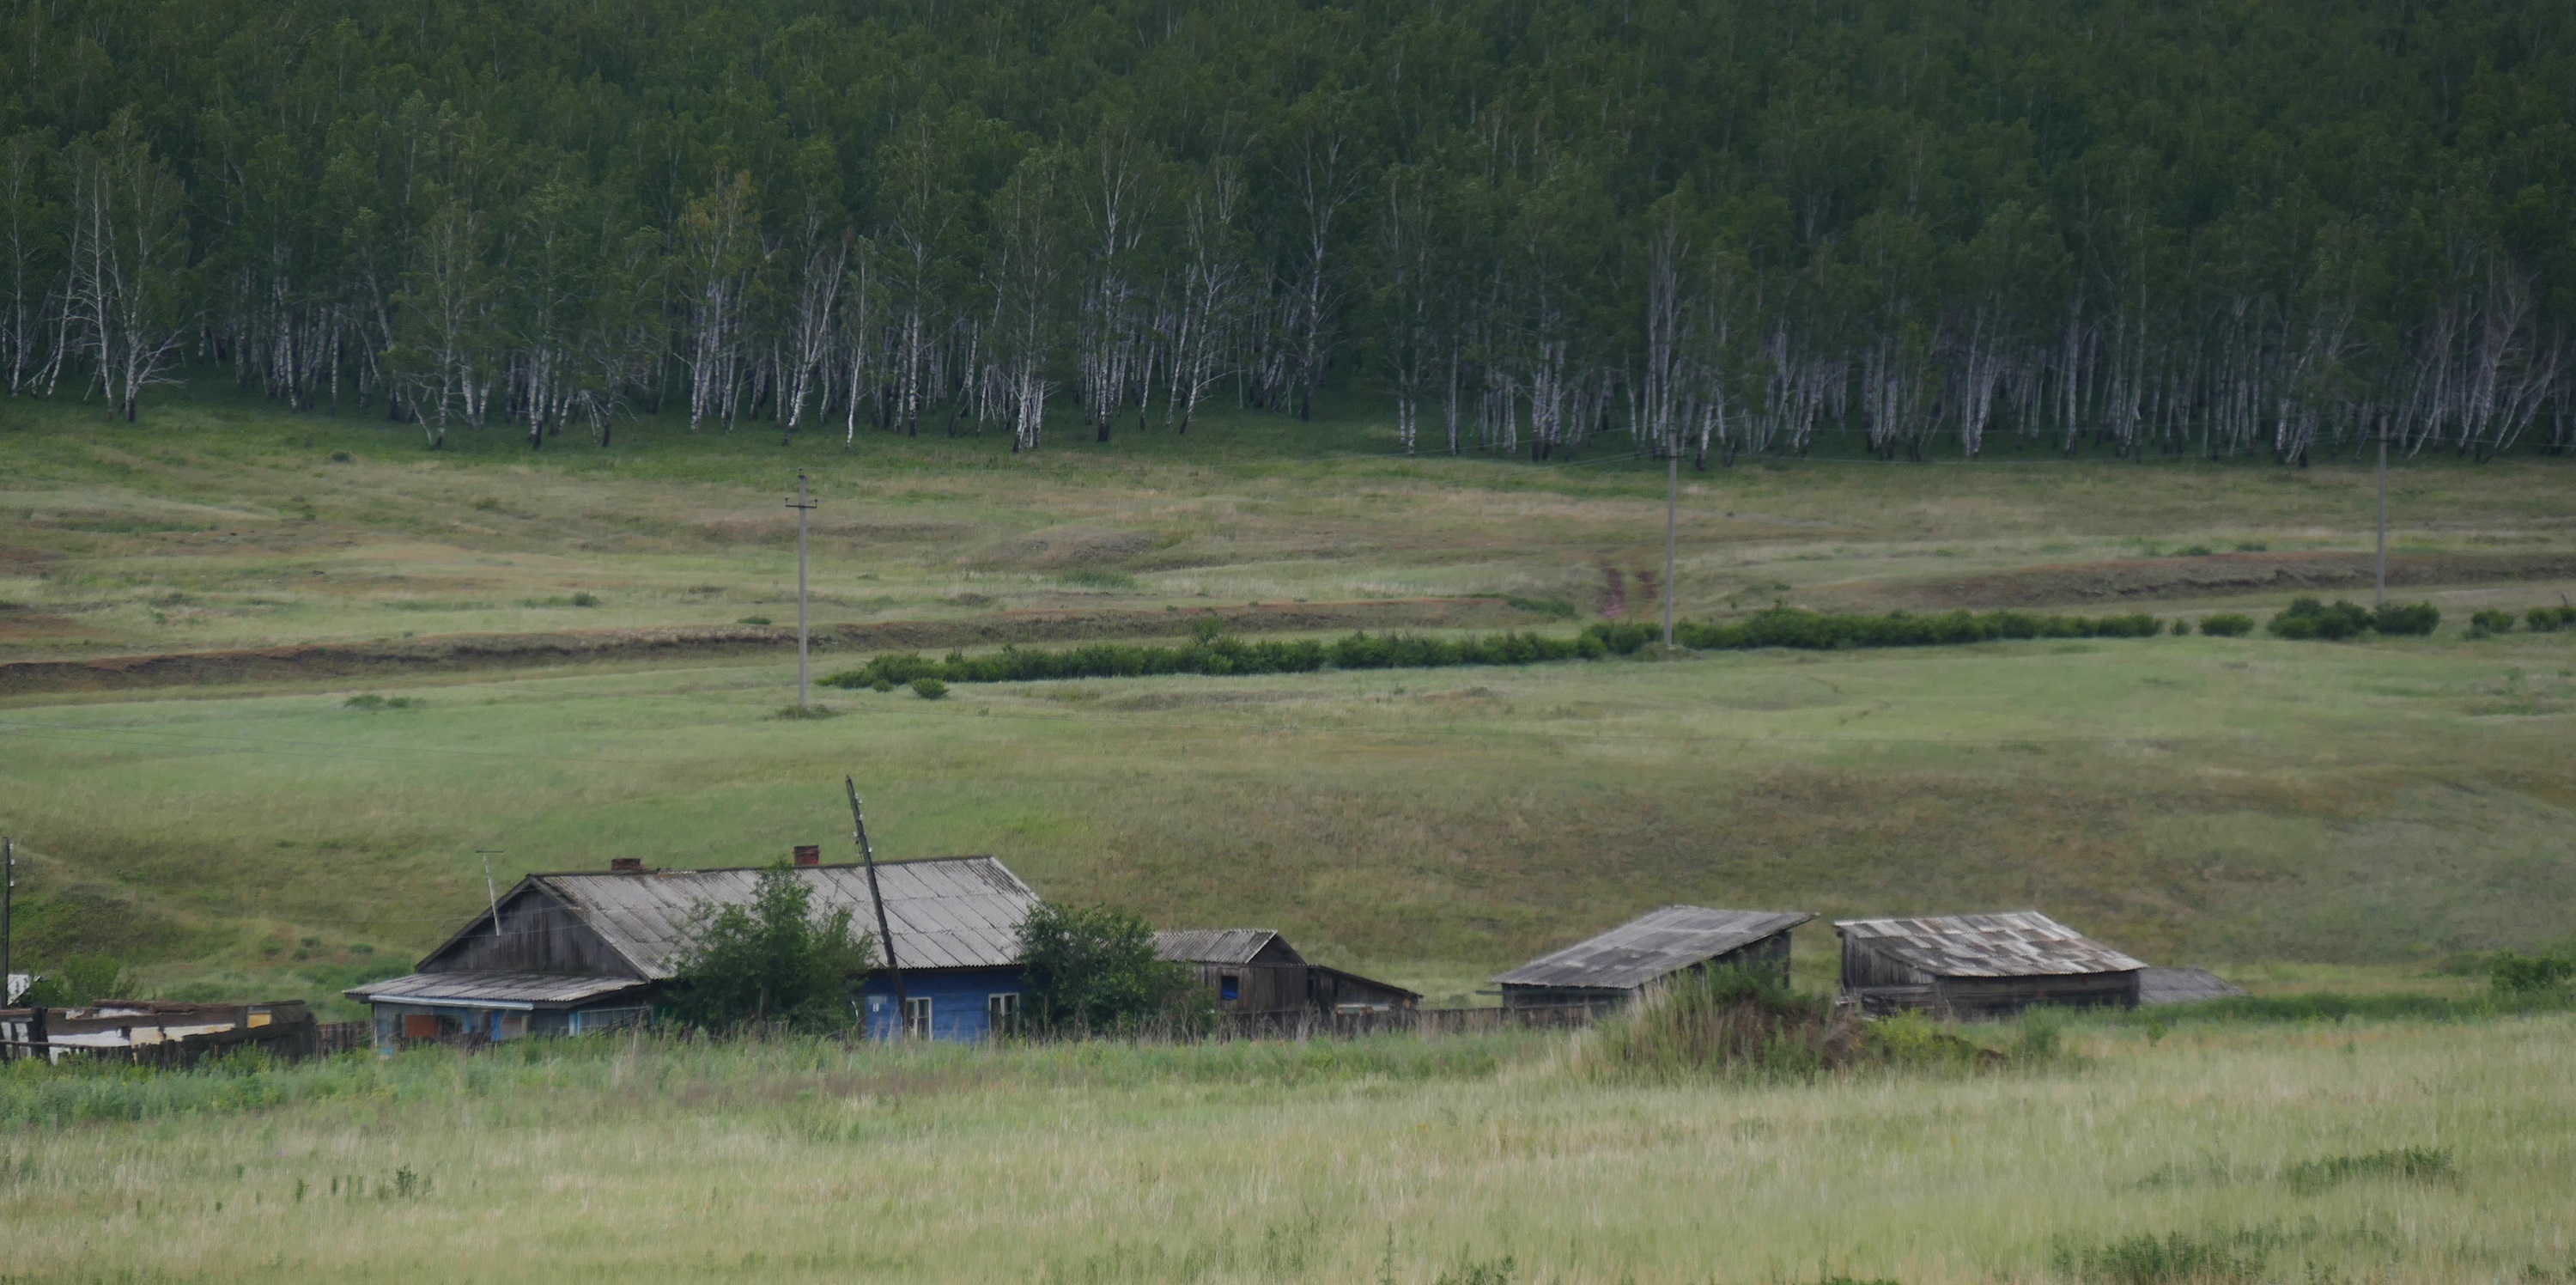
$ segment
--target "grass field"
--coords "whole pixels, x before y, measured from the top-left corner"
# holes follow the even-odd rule
[[[1933,651],[1745,654],[1534,668],[1004,684],[930,701],[832,692],[837,718],[785,722],[793,659],[772,641],[750,651],[93,691],[0,688],[0,820],[22,845],[22,950],[115,952],[166,994],[333,993],[356,977],[400,967],[481,901],[483,848],[500,878],[631,855],[670,865],[756,863],[845,832],[837,778],[859,776],[886,854],[997,853],[1049,896],[1122,903],[1167,924],[1273,924],[1315,956],[1466,1001],[1495,969],[1659,903],[1790,905],[1837,914],[2038,906],[2152,959],[2331,972],[2344,985],[2414,979],[2443,954],[2562,938],[2576,899],[2566,747],[2576,736],[2576,633],[2465,640],[2468,608],[2546,602],[2576,582],[2568,464],[2533,459],[2478,467],[2432,460],[2396,475],[2399,548],[2450,621],[2434,639],[2331,645],[2201,638],[2005,643]],[[828,624],[1014,631],[1037,619],[1151,633],[1204,607],[1279,603],[1316,629],[1363,608],[1542,629],[1654,609],[1663,480],[1654,467],[1601,454],[1568,466],[1393,458],[1364,414],[1303,427],[1260,416],[1016,458],[974,439],[722,437],[639,425],[607,453],[577,445],[532,456],[499,432],[430,456],[406,430],[197,392],[129,428],[71,404],[0,403],[0,660],[81,660],[257,645],[430,643],[460,634],[589,638],[792,614],[792,528],[778,498],[801,466],[817,479],[817,617]],[[1687,477],[1679,597],[1692,616],[1771,604],[2271,610],[2328,559],[2368,548],[2366,470],[2024,458],[1917,467],[1793,461]],[[2243,565],[2280,584],[2210,588],[2205,568]],[[351,708],[357,694],[407,699],[410,707]]]
[[[2563,1090],[2576,1028],[2562,1013],[2470,1023],[2078,1024],[2061,1038],[2071,1056],[2025,1070],[1969,1076],[1858,1075],[1812,1083],[1598,1083],[1567,1074],[1567,1037],[1000,1049],[538,1043],[480,1058],[428,1052],[381,1064],[363,1056],[278,1071],[115,1080],[0,1075],[0,1275],[12,1280],[935,1281],[1694,1282],[2200,1282],[2558,1283],[2576,1270],[2564,1195],[2576,1181],[2576,1105]]]

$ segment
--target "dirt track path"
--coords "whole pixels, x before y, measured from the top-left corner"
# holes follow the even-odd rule
[[[793,650],[793,627],[733,625],[439,636],[363,643],[318,643],[261,648],[0,663],[0,696],[231,683],[367,678],[589,663],[717,657]],[[1194,619],[1213,614],[1233,633],[1278,633],[1348,629],[1525,627],[1549,619],[1514,607],[1500,598],[1397,599],[1328,603],[1234,605],[1183,610],[1008,611],[947,620],[893,621],[827,625],[814,630],[813,647],[822,652],[857,652],[1182,635]]]

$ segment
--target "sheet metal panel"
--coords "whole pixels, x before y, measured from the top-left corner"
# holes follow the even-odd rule
[[[2242,996],[2247,992],[2204,969],[2150,967],[2140,971],[2139,1000],[2141,1006],[2192,1002]]]
[[[366,1003],[380,1000],[457,1001],[488,1003],[567,1004],[643,985],[634,978],[501,973],[418,973],[347,989],[344,995]]]
[[[1203,929],[1158,932],[1153,935],[1158,957],[1167,961],[1241,965],[1247,964],[1278,936],[1273,929]]]
[[[1714,909],[1691,906],[1668,906],[1648,913],[1597,936],[1539,958],[1495,978],[1504,985],[1630,989],[1812,921],[1811,913]]]
[[[1992,914],[1840,921],[1834,927],[1851,943],[1935,977],[2002,977],[2069,975],[2133,971],[2147,967],[2142,962],[2085,937],[2035,910]]]

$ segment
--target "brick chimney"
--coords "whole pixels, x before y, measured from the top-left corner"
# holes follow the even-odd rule
[[[797,867],[815,867],[820,865],[820,845],[796,845],[793,849],[793,864]]]
[[[641,858],[633,857],[613,857],[610,863],[610,872],[642,872],[644,868]]]

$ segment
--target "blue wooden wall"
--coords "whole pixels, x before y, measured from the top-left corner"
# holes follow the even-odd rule
[[[996,994],[1026,994],[1025,974],[1017,968],[928,972],[906,972],[904,978],[907,998],[931,1000],[931,1038],[946,1040],[979,1041],[990,1036],[990,998]],[[891,1038],[898,1029],[892,985],[881,975],[871,976],[862,991],[867,1034],[871,1038]]]

